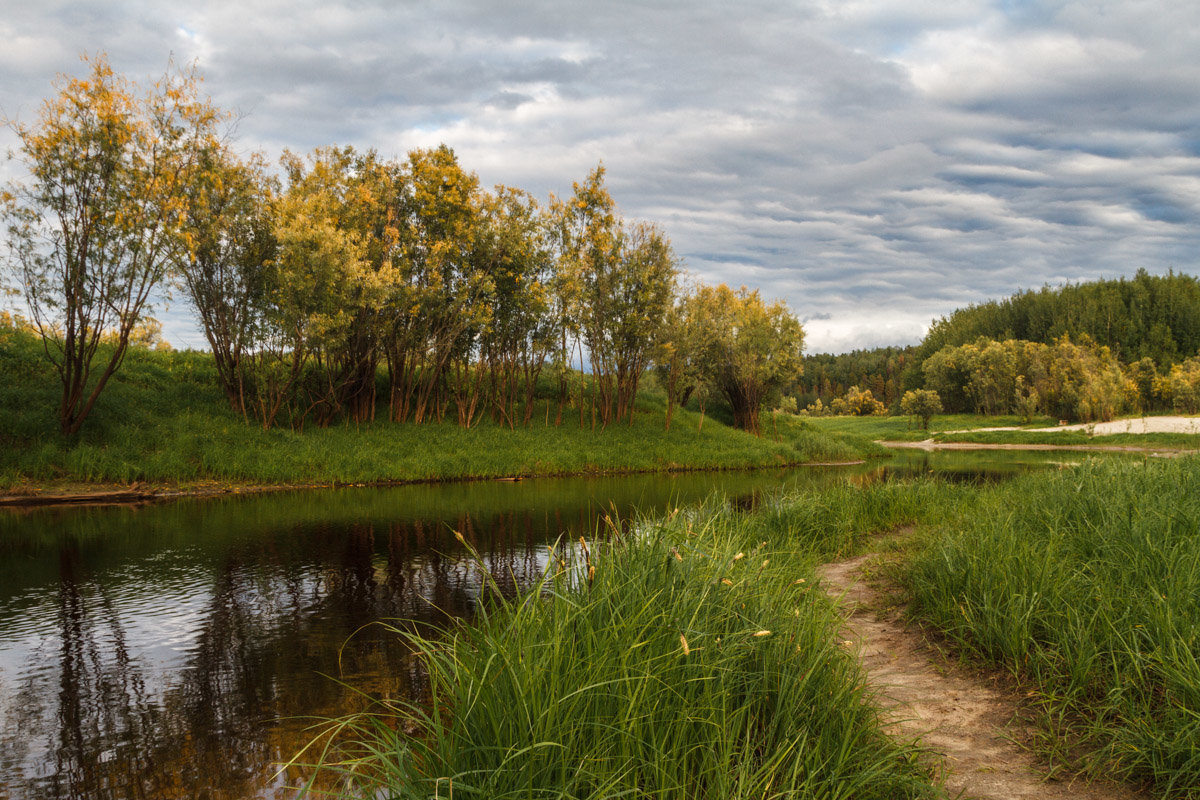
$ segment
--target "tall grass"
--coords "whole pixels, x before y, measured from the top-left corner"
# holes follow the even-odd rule
[[[381,704],[376,713],[341,720],[330,732],[343,744],[326,754],[322,772],[338,774],[344,796],[494,798],[894,798],[939,796],[914,748],[889,739],[866,691],[855,658],[836,641],[840,621],[823,593],[811,590],[814,549],[781,530],[775,543],[760,541],[739,512],[709,509],[638,526],[631,535],[551,553],[545,583],[515,600],[485,605],[480,617],[439,640],[410,636],[430,674],[430,697],[427,705]]]
[[[1200,798],[1200,461],[1190,458],[1163,462],[1091,462],[1075,470],[1026,476],[1007,486],[965,524],[935,540],[911,562],[906,577],[914,612],[946,633],[966,652],[1004,665],[1036,686],[1058,756],[1079,745],[1086,754],[1074,764],[1095,773],[1156,783],[1163,796]]]

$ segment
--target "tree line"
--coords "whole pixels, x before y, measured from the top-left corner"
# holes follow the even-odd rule
[[[887,407],[892,407],[899,401],[904,391],[903,374],[914,359],[915,346],[898,347],[891,346],[869,349],[859,349],[843,354],[816,353],[804,356],[802,373],[798,377],[794,389],[799,407],[804,407],[820,401],[823,406],[829,406],[835,399],[844,399],[851,388],[858,387],[864,391],[870,391],[873,397]]]
[[[373,420],[380,413],[397,422],[455,421],[468,427],[487,417],[507,426],[529,425],[539,397],[560,425],[568,408],[578,409],[580,424],[596,427],[633,420],[640,382],[653,366],[667,389],[667,427],[676,406],[714,394],[728,404],[738,425],[757,433],[761,405],[798,372],[804,330],[783,303],[766,303],[756,291],[686,284],[670,241],[658,225],[622,219],[598,166],[566,196],[542,203],[517,187],[484,188],[445,144],[388,160],[372,150],[328,146],[303,156],[288,152],[275,169],[260,155],[240,156],[220,131],[225,115],[200,94],[196,72],[174,68],[145,90],[118,74],[99,56],[85,78],[61,78],[35,124],[13,123],[29,178],[4,190],[9,262],[63,389],[58,412],[62,434],[76,434],[122,360],[157,288],[170,283],[191,303],[208,341],[222,390],[234,412],[265,427]]]
[[[1200,279],[1173,271],[1158,277],[1140,269],[1132,279],[1105,280],[1020,292],[1009,298],[973,305],[934,321],[925,339],[917,347],[885,347],[837,355],[815,354],[804,357],[804,371],[794,387],[801,407],[811,414],[872,414],[900,411],[904,396],[913,391],[935,391],[945,411],[966,413],[1040,415],[1083,421],[1104,420],[1121,413],[1171,411],[1200,412]]]
[[[914,357],[917,365],[944,347],[967,344],[983,338],[1001,341],[1010,339],[1051,344],[1065,336],[1078,341],[1085,336],[1100,345],[1108,347],[1121,362],[1132,363],[1148,357],[1162,371],[1168,371],[1173,364],[1200,353],[1200,279],[1172,271],[1165,275],[1152,275],[1140,268],[1132,279],[1100,280],[1019,292],[1010,297],[970,306],[934,321]]]

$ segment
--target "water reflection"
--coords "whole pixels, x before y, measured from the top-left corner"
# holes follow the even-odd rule
[[[0,517],[0,798],[204,798],[291,797],[302,773],[273,776],[271,766],[287,760],[309,739],[312,717],[340,715],[365,705],[367,697],[419,697],[425,687],[401,637],[375,623],[383,619],[429,626],[471,614],[481,595],[480,573],[451,533],[458,529],[478,552],[505,595],[514,593],[542,573],[549,544],[563,533],[591,532],[602,510],[628,515],[635,506],[652,512],[719,492],[746,499],[765,488],[829,481],[855,473],[870,481],[938,469],[937,454],[916,453],[898,465],[793,472],[553,481],[306,493],[184,502],[136,509],[53,509]]]

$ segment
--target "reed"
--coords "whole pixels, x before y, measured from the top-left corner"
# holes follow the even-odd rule
[[[1092,462],[1070,471],[1024,476],[1003,488],[964,523],[934,538],[909,564],[904,577],[915,614],[944,632],[964,654],[1005,666],[1033,688],[1047,728],[1046,753],[1088,773],[1154,782],[1163,797],[1200,797],[1200,460],[1182,457],[1172,461]]]

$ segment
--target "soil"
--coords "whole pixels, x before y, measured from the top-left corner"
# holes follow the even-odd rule
[[[839,602],[847,622],[842,637],[857,652],[881,704],[892,716],[895,734],[909,740],[916,739],[940,756],[940,770],[949,796],[982,800],[1016,800],[1026,798],[1089,800],[1145,800],[1150,796],[1128,786],[1056,775],[1028,748],[1035,731],[1023,714],[1021,698],[1005,675],[976,672],[950,660],[930,645],[923,633],[905,622],[894,600],[895,592],[875,577],[880,555],[870,554],[821,566],[819,573],[822,588]]]

